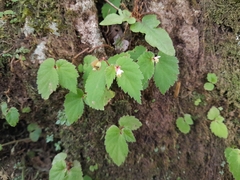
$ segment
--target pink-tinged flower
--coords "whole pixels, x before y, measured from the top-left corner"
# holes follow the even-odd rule
[[[152,61],[153,59],[153,62],[158,63],[159,62],[159,58],[162,56],[157,56],[153,57]]]
[[[121,77],[121,74],[125,72],[124,71],[120,69],[120,66],[116,66],[115,69],[117,77]]]

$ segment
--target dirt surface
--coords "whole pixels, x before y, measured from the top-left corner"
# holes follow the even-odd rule
[[[63,109],[64,96],[67,92],[59,89],[51,95],[49,100],[43,101],[37,91],[36,76],[39,65],[40,57],[32,58],[32,54],[41,42],[45,42],[45,56],[57,59],[66,59],[78,65],[86,54],[93,54],[100,58],[114,53],[111,47],[93,49],[104,42],[104,29],[97,26],[97,11],[104,1],[94,1],[85,5],[92,10],[79,9],[77,2],[73,1],[64,1],[54,2],[45,0],[37,5],[35,1],[27,0],[28,6],[5,0],[0,0],[0,11],[11,9],[19,13],[19,23],[10,23],[11,18],[0,29],[0,102],[6,101],[10,107],[14,106],[21,112],[26,106],[31,108],[30,113],[20,113],[20,121],[16,127],[10,127],[2,117],[0,124],[0,144],[7,144],[0,153],[0,179],[48,179],[48,172],[51,167],[51,161],[58,152],[66,151],[71,161],[75,159],[81,162],[84,175],[88,175],[95,180],[124,180],[128,179],[151,180],[229,180],[234,179],[228,169],[224,155],[225,148],[231,146],[240,147],[240,127],[239,116],[240,90],[239,53],[240,47],[238,38],[240,25],[239,21],[240,3],[234,1],[230,2],[223,0],[216,1],[176,0],[168,0],[140,1],[136,4],[124,2],[130,10],[137,9],[140,14],[152,13],[156,14],[161,22],[161,26],[168,31],[174,43],[176,55],[179,60],[180,73],[178,81],[181,85],[179,94],[175,98],[176,84],[163,96],[151,81],[148,88],[142,94],[142,105],[138,104],[118,89],[115,98],[105,107],[105,111],[97,111],[87,107],[83,115],[79,121],[70,126],[56,125],[58,112]],[[119,118],[124,115],[134,115],[143,123],[142,127],[135,132],[136,143],[129,143],[129,154],[124,164],[118,167],[112,163],[105,150],[104,143],[104,136],[108,127],[117,123]],[[212,134],[209,128],[210,124],[206,117],[208,110],[213,106],[222,107],[221,115],[225,118],[229,133],[228,139],[221,139]],[[191,114],[194,120],[190,133],[185,135],[176,128],[176,119],[186,113]],[[36,21],[34,25],[35,30],[34,34],[26,35],[20,30],[26,25],[23,13],[29,13],[33,19],[37,17],[35,13],[38,13],[40,22]],[[43,132],[41,137],[36,143],[29,141],[27,127],[28,123],[36,123],[41,127]],[[219,79],[214,90],[210,92],[204,90],[203,86],[208,72],[215,72]],[[131,42],[130,49],[136,45],[146,44],[140,34],[129,34],[126,38]],[[47,25],[52,18],[61,24],[60,36],[54,35]],[[30,52],[25,54],[27,61],[22,61],[13,56],[16,50],[21,47],[29,48]],[[46,136],[54,135],[54,142],[46,143]],[[200,97],[202,101],[199,106],[194,106],[194,101]],[[98,169],[92,172],[89,167],[98,164]],[[89,39],[90,33],[97,34],[94,39]],[[13,55],[10,57],[3,55],[8,53]],[[92,12],[94,15],[93,19],[89,18]],[[88,27],[85,33],[84,26]],[[83,0],[78,2],[84,4]],[[83,28],[79,24],[84,24]]]

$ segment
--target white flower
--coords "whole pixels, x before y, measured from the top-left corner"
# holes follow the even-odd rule
[[[154,57],[153,58],[153,62],[158,63],[159,62],[159,58],[162,56],[156,56]]]
[[[124,71],[120,69],[120,66],[116,66],[115,69],[117,77],[121,77],[121,74],[125,72]]]

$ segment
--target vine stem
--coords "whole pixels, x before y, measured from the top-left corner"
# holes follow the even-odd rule
[[[108,0],[105,0],[107,3],[117,10],[121,10],[117,7],[112,3]]]

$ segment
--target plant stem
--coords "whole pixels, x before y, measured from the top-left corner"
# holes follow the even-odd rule
[[[121,10],[117,7],[112,3],[108,0],[105,0],[107,3],[117,10]]]
[[[13,144],[21,142],[28,142],[32,140],[29,138],[23,138],[25,139],[21,139],[12,141],[2,144],[2,147]]]

